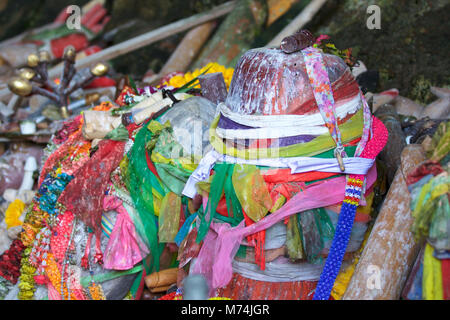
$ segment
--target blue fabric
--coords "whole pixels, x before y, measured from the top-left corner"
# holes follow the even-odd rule
[[[186,236],[193,221],[197,215],[197,213],[195,213],[193,214],[187,218],[183,225],[180,229],[176,236],[175,235],[174,242],[178,245],[176,246],[180,246],[181,243]]]
[[[56,208],[56,204],[59,197],[69,183],[74,177],[65,173],[58,174],[55,178],[50,172],[44,179],[38,191],[39,203],[39,207],[44,211],[50,214],[57,215],[59,214],[59,210]]]
[[[343,202],[336,229],[332,244],[322,272],[314,295],[313,300],[328,300],[336,278],[340,270],[342,262],[351,234],[357,207],[346,202]]]

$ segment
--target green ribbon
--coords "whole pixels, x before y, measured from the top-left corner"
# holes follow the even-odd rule
[[[135,142],[128,156],[129,160],[127,186],[134,204],[144,227],[144,231],[137,230],[140,234],[141,238],[147,239],[150,246],[151,257],[148,265],[145,258],[144,263],[147,273],[154,271],[159,271],[159,258],[163,248],[163,244],[159,244],[157,235],[158,229],[158,219],[155,215],[153,199],[153,188],[163,197],[166,193],[161,182],[149,169],[147,163],[145,146],[147,142],[151,140],[152,134],[145,126],[136,134]]]
[[[117,278],[123,276],[140,272],[144,269],[142,264],[139,264],[134,267],[130,269],[122,271],[112,271],[107,273],[97,274],[93,276],[88,275],[90,276],[81,277],[80,282],[83,287],[85,287],[89,286],[89,285],[92,280],[96,282],[96,283],[100,283]]]
[[[124,125],[122,124],[121,123],[118,127],[111,131],[106,135],[104,139],[107,139],[117,141],[127,141],[128,139],[128,132]]]
[[[200,224],[196,241],[199,243],[203,240],[207,233],[209,229],[210,225],[216,214],[216,209],[220,200],[222,196],[227,175],[227,173],[229,170],[229,165],[225,164],[216,164],[214,168],[215,173],[212,179],[208,202],[205,212],[202,215],[199,211]],[[208,212],[210,213],[209,221],[205,220]]]

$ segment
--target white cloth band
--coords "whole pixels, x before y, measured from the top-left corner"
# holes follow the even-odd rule
[[[356,157],[351,157],[343,158],[345,171],[341,172],[337,158],[294,157],[286,158],[270,158],[250,160],[232,157],[227,155],[223,155],[214,150],[212,150],[203,157],[195,171],[190,176],[183,190],[183,195],[192,198],[197,194],[195,186],[198,182],[206,180],[209,176],[211,170],[216,162],[221,162],[239,164],[246,164],[279,168],[291,168],[291,174],[316,171],[336,173],[355,174],[365,175],[373,165],[376,160]]]
[[[320,135],[328,132],[320,112],[312,115],[244,115],[237,113],[231,111],[224,103],[220,103],[217,108],[217,114],[221,113],[225,117],[239,124],[247,126],[254,127],[253,129],[230,129],[216,128],[217,135],[222,138],[229,139],[262,139],[277,138],[301,135]],[[336,108],[336,115],[340,120],[349,114],[357,112],[362,106],[361,96],[359,94],[352,99],[344,103]]]

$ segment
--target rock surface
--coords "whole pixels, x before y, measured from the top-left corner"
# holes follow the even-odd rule
[[[330,36],[333,43],[340,49],[352,47],[356,58],[363,61],[369,70],[378,70],[380,74],[380,86],[379,91],[395,88],[400,89],[400,95],[407,97],[421,104],[425,105],[436,99],[430,91],[430,86],[448,86],[450,82],[450,62],[448,58],[450,31],[450,3],[446,0],[437,0],[433,1],[421,0],[414,1],[404,0],[375,0],[370,2],[355,0],[329,0],[306,28],[312,31],[315,35],[326,34]],[[381,14],[381,29],[368,29],[366,25],[367,19],[371,16],[366,11],[369,4],[379,5]]]

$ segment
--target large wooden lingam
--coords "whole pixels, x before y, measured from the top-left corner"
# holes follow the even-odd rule
[[[366,244],[352,278],[343,297],[346,300],[388,300],[399,299],[405,282],[420,249],[420,244],[415,241],[411,228],[413,221],[410,209],[410,198],[405,179],[412,170],[425,159],[425,153],[421,145],[408,145],[403,151],[401,157],[401,164],[395,176],[380,212]]]

